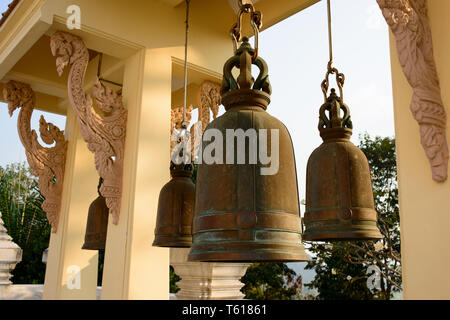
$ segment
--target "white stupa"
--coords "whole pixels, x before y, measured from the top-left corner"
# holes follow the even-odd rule
[[[20,262],[22,258],[22,250],[17,244],[13,242],[11,237],[7,233],[7,231],[4,225],[1,212],[0,213],[0,297],[5,293],[12,283],[10,280],[12,276],[10,272],[15,268],[16,264]]]

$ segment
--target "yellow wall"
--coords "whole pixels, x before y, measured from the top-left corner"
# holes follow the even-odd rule
[[[437,183],[432,180],[430,165],[420,142],[419,125],[414,119],[409,108],[412,95],[412,90],[403,74],[397,55],[395,41],[391,34],[391,55],[394,101],[394,108],[399,186],[399,199],[401,226],[401,240],[404,299],[450,299],[450,245],[450,179],[443,183]],[[428,0],[429,16],[433,39],[434,53],[441,84],[442,96],[448,117],[450,116],[450,64],[448,58],[450,54],[450,20],[447,15],[450,10],[450,0]],[[447,123],[447,139],[450,138],[450,124]]]

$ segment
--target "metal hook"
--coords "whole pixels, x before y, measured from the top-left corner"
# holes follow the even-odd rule
[[[259,43],[259,31],[262,26],[262,14],[260,11],[256,11],[252,3],[246,3],[244,4],[242,0],[239,0],[239,5],[240,9],[237,15],[237,21],[232,27],[230,31],[230,35],[232,39],[233,47],[235,55],[238,49],[239,42],[241,42],[242,38],[241,34],[242,30],[242,24],[243,14],[246,13],[250,14],[250,22],[254,33],[255,39],[255,52],[252,58],[253,62],[257,59],[258,55]]]

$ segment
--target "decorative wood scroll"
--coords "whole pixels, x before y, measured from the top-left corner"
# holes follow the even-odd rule
[[[199,113],[199,119],[202,123],[202,133],[210,122],[210,109],[213,114],[213,119],[216,119],[219,109],[221,102],[221,96],[220,92],[221,84],[209,81],[204,81],[200,86],[198,95]]]
[[[35,94],[29,85],[24,83],[13,81],[9,81],[4,88],[3,93],[5,99],[8,103],[10,117],[17,108],[21,108],[18,119],[18,130],[20,138],[25,148],[28,163],[32,170],[33,174],[38,177],[38,184],[41,194],[46,198],[42,206],[52,227],[52,233],[57,231],[61,205],[61,197],[62,193],[67,145],[63,134],[65,133],[51,123],[47,123],[41,115],[39,131],[42,139],[47,145],[56,144],[50,148],[43,147],[39,144],[37,134],[35,130],[31,130],[30,121],[35,105]]]
[[[193,157],[197,154],[201,143],[202,135],[210,121],[211,110],[213,115],[213,119],[216,119],[219,109],[221,102],[221,96],[220,94],[221,84],[209,81],[204,81],[200,86],[198,93],[197,99],[198,107],[198,121],[192,126],[190,130],[191,138],[191,153]]]
[[[421,142],[431,165],[433,179],[438,182],[444,182],[447,178],[447,174],[449,155],[446,134],[446,114],[441,96],[440,85],[433,54],[432,37],[427,14],[427,0],[377,0],[384,17],[393,33],[396,39],[399,59],[405,75],[414,92],[410,108],[420,127]]]
[[[91,96],[84,92],[84,79],[89,60],[88,50],[81,38],[65,32],[56,32],[51,38],[51,46],[52,54],[57,57],[56,62],[57,72],[61,76],[65,67],[71,65],[68,81],[68,95],[78,119],[82,136],[86,142],[89,150],[94,153],[96,169],[104,181],[99,192],[105,197],[107,205],[112,215],[114,224],[118,224],[120,212],[122,187],[124,150],[126,132],[127,110],[123,108],[121,95],[106,87],[97,79],[93,89],[93,94],[96,105],[104,115],[97,114],[93,107],[93,102]]]

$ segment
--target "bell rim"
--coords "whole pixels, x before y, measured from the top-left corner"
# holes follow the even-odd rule
[[[181,248],[190,248],[192,245],[192,236],[179,236],[175,237],[171,236],[172,237],[162,236],[156,236],[154,242],[153,240],[152,246],[157,247]]]
[[[105,250],[105,244],[101,244],[97,243],[98,244],[92,243],[84,243],[82,247],[82,250],[95,250],[93,251]]]
[[[233,251],[226,250],[210,252],[212,251],[195,252],[194,247],[188,255],[188,262],[215,262],[238,263],[270,262],[278,262],[282,263],[295,262],[306,262],[310,260],[303,246],[303,245],[299,245],[295,251],[284,252],[268,251]],[[220,257],[226,254],[227,258]]]
[[[317,231],[313,233],[311,232],[305,232],[302,237],[304,241],[325,241],[329,242],[344,241],[356,241],[360,240],[362,241],[379,240],[383,238],[382,234],[376,230],[371,231],[365,230],[360,232],[354,231],[340,232],[336,232],[328,231],[330,232]]]

